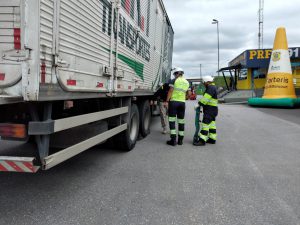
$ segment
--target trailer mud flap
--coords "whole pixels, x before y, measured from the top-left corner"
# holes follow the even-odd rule
[[[34,165],[34,162],[35,158],[29,157],[8,157],[2,156],[4,157],[0,157],[0,172],[13,172],[32,173],[36,173],[39,169],[41,167]]]

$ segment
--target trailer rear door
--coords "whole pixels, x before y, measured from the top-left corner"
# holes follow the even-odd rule
[[[106,50],[111,48],[111,35],[110,37],[111,22],[109,19],[105,21],[103,18],[111,18],[112,4],[108,1],[79,1],[59,0],[58,30],[56,55],[57,75],[60,85],[67,91],[100,92],[108,92],[112,89],[111,77],[112,73],[111,69],[111,53]],[[102,30],[107,30],[106,34]]]
[[[21,62],[26,58],[26,54],[23,46],[22,36],[21,21],[21,13],[20,0],[0,0],[0,63],[0,88],[13,86],[19,81],[20,81],[22,76],[21,69]]]

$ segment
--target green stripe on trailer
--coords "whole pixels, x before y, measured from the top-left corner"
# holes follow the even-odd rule
[[[291,98],[270,99],[262,98],[249,98],[248,100],[248,104],[251,106],[259,106],[264,107],[262,106],[269,107],[282,107],[293,108],[300,105],[300,100],[299,98],[295,99]]]
[[[144,72],[144,65],[141,63],[137,62],[137,61],[125,56],[126,55],[118,54],[118,58],[124,62],[131,68],[135,71],[138,76],[144,81],[143,70]]]
[[[144,64],[141,63],[122,54],[118,53],[117,56],[117,57],[125,63],[131,68],[135,71],[136,75],[139,76],[144,82],[144,74],[143,76],[144,68]],[[100,46],[108,52],[110,52],[110,49],[106,48],[102,46]],[[111,52],[115,55],[116,55],[116,52],[114,51]]]

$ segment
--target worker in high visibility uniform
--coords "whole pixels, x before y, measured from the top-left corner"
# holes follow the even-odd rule
[[[216,126],[216,118],[218,114],[218,106],[217,89],[214,83],[213,82],[213,77],[209,76],[205,76],[204,78],[203,76],[203,81],[206,88],[206,89],[203,96],[204,97],[199,100],[199,105],[203,107],[203,114],[204,112],[202,123],[202,128],[198,138],[192,143],[197,146],[204,146],[206,143],[215,144],[217,139]]]
[[[170,135],[171,139],[166,143],[172,146],[176,146],[176,144],[183,145],[185,120],[184,121],[185,113],[185,104],[186,98],[190,96],[190,92],[189,83],[186,79],[183,78],[184,71],[180,68],[176,68],[173,70],[173,74],[175,77],[169,84],[169,90],[167,98],[168,106],[169,125],[170,131]],[[176,118],[178,125],[178,143],[177,141]]]

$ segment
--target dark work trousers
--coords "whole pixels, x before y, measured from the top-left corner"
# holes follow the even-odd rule
[[[169,108],[168,112],[169,120],[170,133],[171,139],[176,139],[177,134],[176,129],[176,120],[177,118],[178,126],[178,138],[182,140],[184,136],[184,127],[185,123],[184,119],[185,115],[185,102],[171,101],[169,103]]]
[[[202,140],[202,141],[206,142],[208,139],[212,139],[213,141],[217,141],[216,118],[218,114],[218,108],[213,106],[204,106],[203,108],[204,113],[202,123],[202,127],[201,131],[199,135]]]

